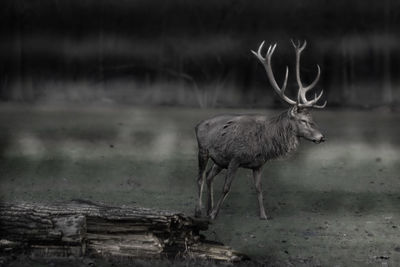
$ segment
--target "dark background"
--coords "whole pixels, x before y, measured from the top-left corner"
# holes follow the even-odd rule
[[[305,82],[311,81],[316,73],[315,63],[321,64],[322,74],[318,88],[324,88],[330,106],[374,107],[383,105],[394,106],[399,104],[400,96],[398,70],[400,60],[399,35],[400,2],[392,0],[376,1],[354,0],[317,0],[301,1],[295,0],[247,1],[243,0],[195,1],[173,0],[166,1],[88,0],[38,0],[34,1],[2,0],[0,6],[0,100],[40,103],[107,103],[153,105],[174,105],[199,107],[274,107],[282,104],[269,85],[262,67],[250,53],[250,49],[256,49],[262,40],[266,40],[267,44],[277,42],[278,47],[272,60],[278,83],[282,81],[285,65],[289,65],[291,72],[294,66],[294,53],[289,39],[307,40],[309,44],[302,57],[302,75]],[[289,84],[292,91],[287,94],[293,96],[296,86],[294,78],[290,72]]]

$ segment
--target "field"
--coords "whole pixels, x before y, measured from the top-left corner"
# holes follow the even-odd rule
[[[329,141],[318,145],[303,140],[299,150],[287,159],[274,161],[267,164],[263,174],[263,185],[267,214],[271,219],[267,221],[258,220],[257,203],[250,170],[240,170],[232,186],[232,191],[223,206],[220,215],[205,234],[210,239],[218,240],[246,253],[257,262],[277,265],[372,266],[383,264],[394,265],[400,261],[400,246],[398,239],[400,231],[400,114],[383,111],[370,111],[335,110],[314,112],[314,116]],[[174,108],[168,107],[105,107],[87,106],[63,107],[49,106],[43,107],[4,105],[0,108],[0,201],[67,201],[73,199],[84,199],[120,205],[131,204],[163,209],[173,209],[193,215],[197,190],[195,182],[197,170],[196,143],[193,127],[201,120],[220,113],[258,113],[277,114],[278,110],[238,110]],[[218,197],[222,188],[223,172],[216,180],[215,189]]]

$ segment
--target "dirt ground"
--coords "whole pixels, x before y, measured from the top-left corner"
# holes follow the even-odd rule
[[[205,234],[207,238],[220,241],[248,254],[257,263],[284,266],[397,266],[400,262],[400,114],[381,111],[353,111],[333,110],[329,111],[314,111],[314,117],[329,141],[318,145],[302,140],[299,150],[287,159],[270,162],[265,167],[263,175],[263,185],[268,221],[258,220],[256,196],[250,170],[240,170],[233,183],[232,190],[222,208],[220,215]],[[84,107],[36,107],[3,105],[0,109],[0,201],[67,201],[73,199],[84,199],[115,204],[135,204],[148,207],[181,211],[193,215],[197,189],[195,183],[197,170],[196,145],[194,125],[201,120],[220,113],[260,113],[277,114],[278,110],[237,110],[172,108]],[[218,198],[222,187],[223,173],[216,180],[215,191]]]

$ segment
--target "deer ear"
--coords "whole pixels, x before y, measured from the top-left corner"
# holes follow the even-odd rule
[[[296,116],[296,115],[299,111],[299,107],[298,109],[297,105],[294,105],[294,106],[290,108],[288,112],[289,116],[290,117],[292,118]]]

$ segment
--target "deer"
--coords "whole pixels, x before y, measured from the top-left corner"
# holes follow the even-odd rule
[[[196,125],[195,130],[198,146],[198,175],[197,179],[198,197],[195,209],[195,217],[201,217],[203,208],[202,199],[204,184],[205,180],[207,185],[207,215],[212,221],[216,218],[224,201],[227,197],[238,168],[252,169],[253,179],[257,195],[260,219],[267,220],[267,216],[264,208],[261,178],[263,166],[269,161],[287,156],[297,148],[301,138],[318,144],[325,141],[325,137],[317,127],[310,112],[311,109],[324,109],[328,101],[319,106],[318,103],[323,94],[323,90],[313,98],[309,100],[306,95],[319,81],[321,70],[317,63],[317,77],[306,87],[301,80],[300,69],[300,57],[307,44],[306,40],[302,45],[299,40],[296,44],[291,40],[296,56],[295,71],[298,88],[297,99],[294,100],[285,95],[289,72],[288,65],[281,88],[277,83],[271,65],[271,58],[278,44],[270,45],[264,58],[261,54],[264,46],[265,40],[260,45],[257,52],[250,50],[261,63],[265,69],[270,84],[279,97],[291,107],[285,111],[273,117],[262,114],[219,115],[203,121]],[[213,180],[223,169],[227,169],[221,196],[214,207],[213,188]],[[210,158],[213,164],[206,172],[206,169]]]

